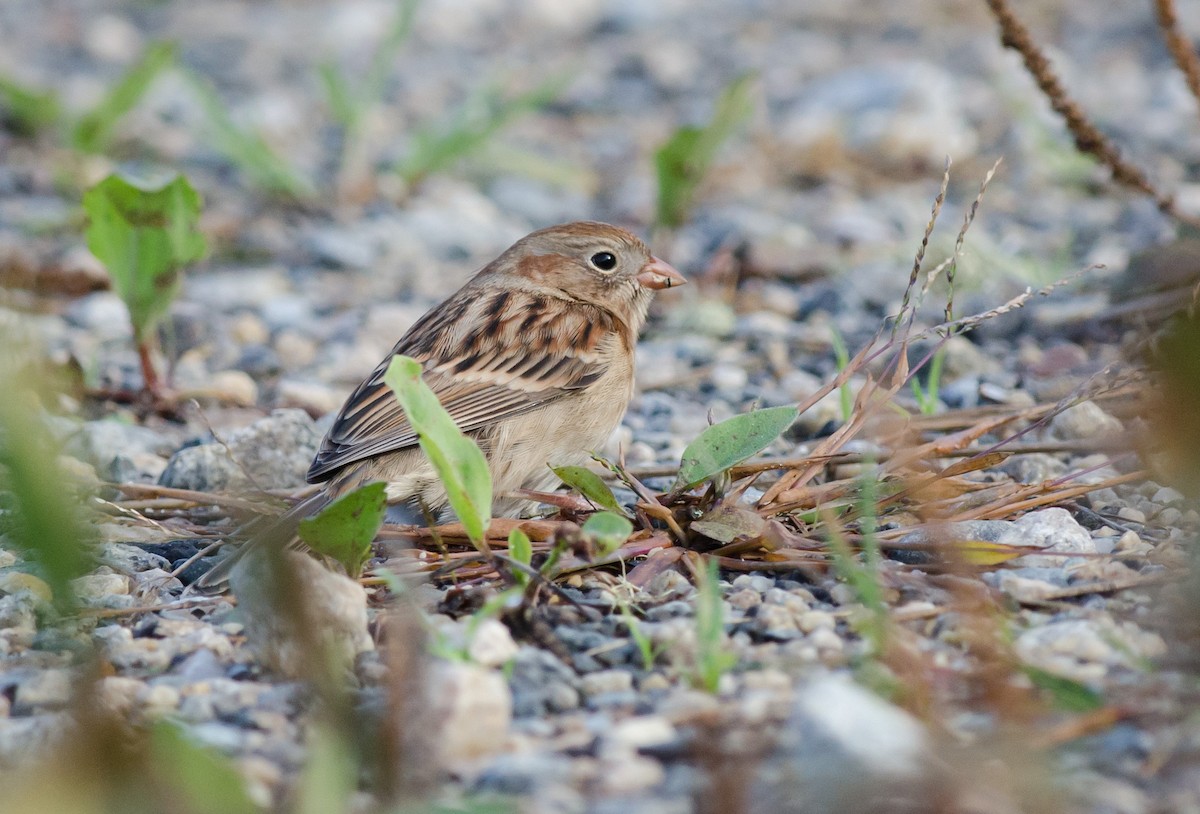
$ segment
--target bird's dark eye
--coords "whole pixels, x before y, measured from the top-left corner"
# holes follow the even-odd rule
[[[615,256],[609,252],[599,252],[591,256],[590,261],[593,266],[602,271],[611,271],[616,267],[617,261]]]

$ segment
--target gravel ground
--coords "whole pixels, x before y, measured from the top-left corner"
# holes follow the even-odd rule
[[[30,331],[47,365],[75,367],[91,390],[136,388],[141,381],[123,306],[82,243],[79,187],[117,168],[184,171],[203,195],[211,254],[188,273],[164,335],[175,387],[196,398],[170,419],[97,397],[63,399],[51,421],[69,474],[84,483],[136,483],[234,495],[298,488],[332,412],[417,317],[523,233],[579,217],[612,221],[650,234],[655,208],[654,150],[681,124],[705,121],[720,90],[742,75],[755,75],[755,114],[721,153],[686,226],[653,233],[654,247],[695,283],[659,301],[638,351],[638,393],[608,449],[636,470],[671,464],[710,420],[806,399],[839,369],[830,339],[839,333],[853,352],[897,308],[948,154],[954,178],[931,256],[945,255],[986,170],[1004,156],[959,264],[958,313],[980,312],[1091,264],[1105,264],[1066,289],[949,342],[938,414],[1053,403],[1122,356],[1130,325],[1100,318],[1133,255],[1176,234],[1152,202],[1114,189],[1078,154],[1012,53],[1002,51],[983,3],[700,2],[433,0],[423,3],[340,179],[335,171],[341,140],[322,95],[316,68],[327,59],[361,77],[395,7],[375,0],[219,3],[9,0],[0,7],[0,77],[55,90],[67,111],[87,111],[149,42],[175,39],[182,64],[212,83],[237,126],[254,129],[319,191],[304,204],[280,202],[230,163],[187,81],[167,74],[123,121],[108,155],[79,155],[52,132],[31,140],[0,129],[0,320]],[[572,577],[563,590],[595,615],[558,603],[544,608],[536,635],[491,619],[476,625],[459,592],[427,584],[412,590],[434,640],[469,655],[429,664],[431,751],[442,793],[513,795],[523,811],[1200,811],[1200,742],[1194,666],[1171,626],[1171,579],[1183,570],[1200,515],[1181,493],[1142,475],[1064,503],[960,528],[961,537],[1043,550],[959,575],[888,557],[879,566],[897,647],[921,664],[880,677],[861,623],[861,597],[830,569],[721,574],[725,629],[737,664],[710,694],[688,684],[697,653],[696,590],[681,570],[667,569],[636,591],[611,571]],[[169,575],[202,547],[187,531],[228,534],[235,521],[221,508],[172,511],[98,514],[95,569],[74,585],[88,613],[63,625],[46,625],[44,584],[25,573],[19,551],[0,537],[0,769],[21,771],[52,748],[68,720],[80,645],[96,645],[105,665],[97,696],[136,724],[172,717],[200,742],[232,756],[257,802],[279,806],[305,759],[311,704],[303,686],[280,677],[254,635],[252,610],[223,596],[190,604],[180,598],[197,569]],[[1200,192],[1183,174],[1200,159],[1194,101],[1158,38],[1147,4],[1063,2],[1020,10],[1052,53],[1069,88],[1112,137],[1186,204]],[[1034,484],[1079,472],[1091,483],[1138,470],[1108,442],[1146,422],[1121,399],[1079,403],[1021,440],[1052,450],[1017,455],[977,479]],[[389,169],[412,155],[420,136],[492,84],[512,96],[555,76],[564,83],[554,102],[516,120],[466,159],[411,186]],[[1059,676],[1103,699],[1092,711],[1013,710],[998,682],[1026,693],[1032,676]],[[767,454],[801,456],[841,421],[837,393],[817,404]],[[984,596],[1002,610],[1006,655],[982,656],[963,597]],[[368,640],[357,643],[356,684],[364,705],[381,704],[393,664]],[[634,602],[659,658],[647,666],[615,605]],[[369,629],[378,639],[387,610],[372,592]],[[108,502],[134,496],[101,487]],[[987,676],[1005,658],[1005,682]],[[1183,26],[1200,30],[1194,7]]]

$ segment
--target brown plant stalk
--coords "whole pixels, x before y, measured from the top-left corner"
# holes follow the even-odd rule
[[[1200,226],[1200,219],[1192,218],[1179,210],[1174,197],[1158,190],[1141,169],[1122,158],[1118,149],[1087,117],[1078,103],[1069,97],[1049,60],[1033,39],[1028,30],[1013,12],[1006,0],[985,0],[999,25],[1002,45],[1015,50],[1020,54],[1027,69],[1055,111],[1061,116],[1074,139],[1077,149],[1092,156],[1109,169],[1114,180],[1122,185],[1140,192],[1153,199],[1161,211],[1179,220]]]

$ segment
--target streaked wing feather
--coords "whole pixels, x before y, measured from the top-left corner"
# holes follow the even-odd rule
[[[444,305],[415,326],[397,345],[393,352],[414,356],[425,365],[424,378],[459,427],[468,434],[526,412],[594,382],[605,370],[595,348],[607,330],[593,332],[587,347],[554,346],[555,326],[547,325],[548,330],[525,332],[524,342],[500,342],[502,347],[513,348],[520,353],[504,354],[471,350],[490,344],[480,332],[460,338],[452,333],[471,317],[458,308],[446,310]],[[416,445],[419,440],[383,377],[390,362],[390,355],[348,399],[308,471],[308,482],[321,482],[348,463]],[[508,326],[494,322],[484,324],[494,335]],[[472,305],[485,310],[489,303],[486,298]],[[430,341],[429,330],[442,334]],[[451,318],[437,319],[440,312]]]

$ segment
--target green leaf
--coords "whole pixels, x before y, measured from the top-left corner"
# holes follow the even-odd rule
[[[363,565],[370,556],[371,545],[384,521],[387,507],[386,483],[374,482],[355,490],[338,499],[314,517],[304,519],[299,523],[298,534],[314,550],[339,562],[351,577],[356,578],[361,574]]]
[[[320,722],[311,728],[307,738],[307,759],[297,782],[294,807],[289,808],[295,814],[327,814],[331,812],[345,812],[351,810],[350,802],[356,792],[360,770],[352,743],[327,722]]]
[[[1030,665],[1024,665],[1022,670],[1036,686],[1050,695],[1056,707],[1069,712],[1088,712],[1103,708],[1104,701],[1100,694],[1079,682]]]
[[[683,225],[691,209],[696,191],[709,171],[721,146],[751,114],[753,101],[751,94],[752,77],[747,76],[736,80],[728,86],[717,101],[712,120],[705,127],[687,126],[679,128],[655,155],[658,184],[657,224],[673,228]]]
[[[544,107],[560,95],[566,82],[565,77],[555,77],[528,92],[508,99],[496,86],[488,87],[476,94],[447,122],[420,129],[414,135],[409,153],[396,169],[408,183],[415,184],[431,174],[448,169],[464,158],[479,151],[503,128],[519,117]]]
[[[236,124],[211,83],[189,71],[184,71],[183,76],[188,81],[205,116],[210,130],[211,147],[222,154],[238,168],[253,185],[266,192],[300,201],[308,200],[316,194],[311,181],[272,149],[258,133],[245,130]]]
[[[764,409],[737,416],[707,428],[684,449],[680,469],[673,490],[688,489],[727,470],[762,450],[783,433],[794,421],[798,414],[797,408],[788,406]]]
[[[95,108],[79,120],[72,132],[72,142],[76,149],[89,153],[100,153],[106,151],[110,145],[114,131],[121,118],[133,109],[144,96],[156,78],[176,63],[176,51],[174,43],[160,42],[149,47],[139,61],[129,68]]]
[[[0,119],[7,121],[15,133],[26,136],[32,136],[58,122],[62,113],[57,95],[52,91],[35,90],[21,85],[5,77],[0,77]]]
[[[420,445],[433,465],[446,490],[450,505],[476,547],[484,547],[486,530],[491,518],[492,496],[492,483],[485,456],[474,441],[462,433],[432,391],[421,379],[421,364],[412,358],[399,355],[393,358],[383,380],[393,390],[409,422],[418,434]]]
[[[358,101],[353,94],[348,83],[336,65],[331,62],[324,62],[318,66],[318,77],[321,82],[331,114],[336,122],[345,129],[356,128],[359,117]]]
[[[606,557],[622,545],[628,538],[633,530],[632,524],[626,517],[610,512],[602,511],[593,514],[585,522],[582,527],[582,531],[596,542],[599,556]]]
[[[556,476],[565,484],[578,492],[594,504],[622,515],[626,515],[626,511],[619,503],[611,490],[599,475],[586,467],[578,466],[564,466],[560,467],[551,467]]]
[[[530,567],[532,559],[532,543],[527,534],[519,528],[513,528],[508,538],[508,555],[513,561]],[[512,569],[512,575],[519,586],[524,587],[530,582],[530,575],[521,569]]]
[[[83,205],[89,219],[86,235],[89,249],[107,268],[115,289],[128,308],[136,340],[141,343],[166,313],[179,289],[181,268],[205,254],[205,240],[197,228],[201,204],[200,197],[183,176],[178,176],[157,187],[144,186],[114,173],[84,194]]]
[[[85,547],[86,530],[79,517],[78,497],[67,486],[67,480],[56,465],[56,446],[36,412],[37,398],[28,373],[13,370],[19,339],[8,331],[0,331],[0,342],[14,358],[7,360],[0,359],[0,381],[4,382],[5,391],[0,403],[0,488],[8,497],[4,506],[14,511],[0,513],[0,531],[24,553],[25,557],[39,566],[38,573],[49,585],[59,611],[72,611],[74,596],[70,581],[90,569],[90,558]]]
[[[154,725],[150,735],[150,765],[154,767],[154,780],[161,785],[162,799],[173,799],[181,810],[199,814],[257,814],[260,810],[250,797],[245,788],[245,782],[231,760],[212,749],[202,746],[186,734],[177,723],[160,722]]]
[[[697,591],[695,616],[696,630],[696,663],[692,678],[693,685],[714,694],[718,692],[721,677],[737,663],[737,656],[727,648],[724,622],[724,607],[719,584],[719,568],[716,560],[712,558],[704,569],[697,570]]]

